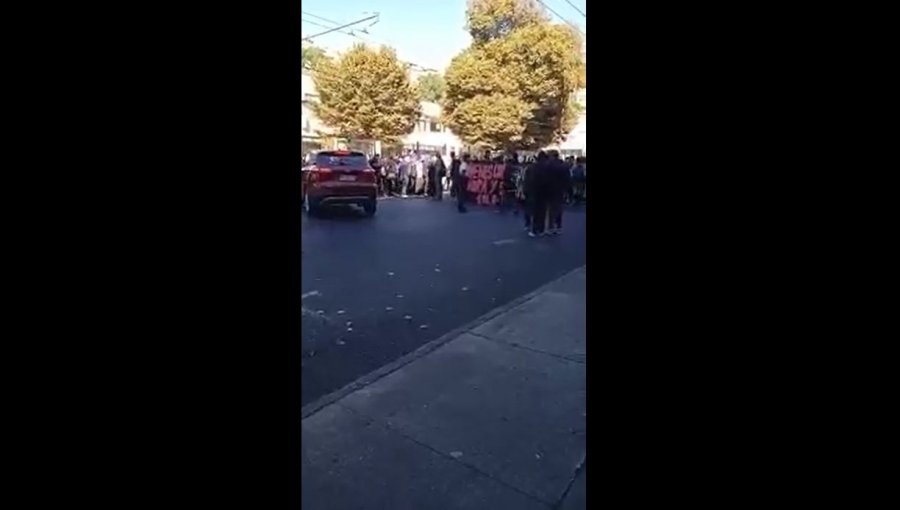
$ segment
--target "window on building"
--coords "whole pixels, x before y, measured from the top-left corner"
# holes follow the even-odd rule
[[[442,130],[442,125],[438,122],[431,122],[430,125],[430,131],[433,132],[441,132]]]

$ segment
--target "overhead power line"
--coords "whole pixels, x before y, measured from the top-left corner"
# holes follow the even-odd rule
[[[570,1],[568,0],[563,0],[584,17],[586,18],[586,14],[582,11]]]
[[[301,21],[318,27],[330,29],[335,27],[315,22],[301,17]],[[337,32],[344,34],[353,36],[358,37],[353,29],[348,30],[350,31],[344,30],[337,30]],[[361,32],[365,32],[364,28]]]
[[[368,37],[363,37],[356,32],[360,32],[370,36],[370,34],[365,28],[357,31],[352,29],[348,31],[342,30],[335,30],[339,33],[351,36],[368,43],[375,44],[379,44],[383,46],[391,46],[390,44]],[[309,12],[301,11],[301,14],[315,18],[335,25],[339,25],[339,27],[333,27],[321,24],[301,17],[301,20],[307,23],[324,28],[339,28],[346,25],[341,23]],[[411,62],[400,60],[410,68],[424,72],[437,72],[436,69],[430,68]]]
[[[334,25],[340,25],[341,23],[313,14],[309,12],[303,11],[301,11],[301,14],[313,17],[314,18],[330,23]]]
[[[304,37],[303,40],[308,41],[316,37],[340,30],[370,20],[375,19],[377,24],[379,14],[376,14],[339,26],[330,29],[307,37]]]
[[[569,25],[579,32],[580,34],[585,35],[583,31],[576,25],[572,23],[558,13],[550,7],[542,0],[536,0],[553,14],[561,20]]]

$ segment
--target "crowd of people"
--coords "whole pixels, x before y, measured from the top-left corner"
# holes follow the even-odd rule
[[[551,150],[522,158],[515,154],[492,156],[488,151],[477,162],[505,163],[504,179],[496,205],[503,210],[512,206],[524,215],[526,232],[532,237],[561,234],[562,230],[563,206],[567,204],[578,204],[586,201],[586,156],[560,158],[559,151]],[[467,154],[457,155],[451,152],[446,162],[440,153],[421,154],[416,151],[409,151],[403,154],[383,158],[376,154],[370,159],[370,166],[377,172],[379,196],[418,196],[442,200],[445,190],[456,200],[458,212],[466,212],[466,204],[470,199],[468,191],[468,167],[474,160]]]
[[[531,237],[546,235],[557,235],[562,233],[563,207],[566,203],[582,203],[586,198],[586,157],[561,159],[557,151],[552,150],[547,152],[540,151],[534,160],[525,165],[517,180],[516,195],[525,217],[525,228]]]
[[[450,179],[446,163],[439,153],[426,154],[410,151],[405,154],[391,156],[384,159],[377,154],[370,160],[370,166],[377,172],[378,190],[379,196],[423,196],[432,197],[441,201],[443,197],[443,191],[451,186]]]
[[[586,156],[569,156],[563,159],[557,150],[540,151],[536,154],[520,157],[516,152],[492,156],[489,151],[476,158],[464,153],[458,157],[453,151],[446,157],[437,151],[428,153],[408,150],[403,153],[385,157],[375,154],[369,159],[369,166],[376,172],[378,197],[420,197],[441,200],[446,192],[456,200],[458,212],[467,212],[466,204],[473,201],[495,204],[501,211],[513,208],[516,214],[524,213],[526,231],[532,237],[562,233],[563,205],[579,205],[586,201]],[[482,201],[484,191],[469,193],[469,165],[504,164],[502,183],[498,186],[491,186],[489,200]],[[305,159],[310,160],[312,152]]]

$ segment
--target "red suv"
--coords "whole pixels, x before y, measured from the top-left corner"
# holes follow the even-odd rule
[[[363,208],[367,216],[375,215],[376,208],[376,172],[371,168],[365,155],[361,152],[341,151],[323,151],[316,154],[313,164],[303,169],[302,187],[305,211],[312,215],[319,211],[322,207],[334,205],[357,205]]]

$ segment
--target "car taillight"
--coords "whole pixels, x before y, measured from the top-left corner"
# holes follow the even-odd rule
[[[327,180],[329,175],[331,174],[331,168],[321,168],[315,167],[310,170],[310,182],[322,181]]]
[[[376,173],[374,170],[370,169],[366,169],[361,172],[362,178],[361,180],[364,182],[375,182],[376,178]]]

